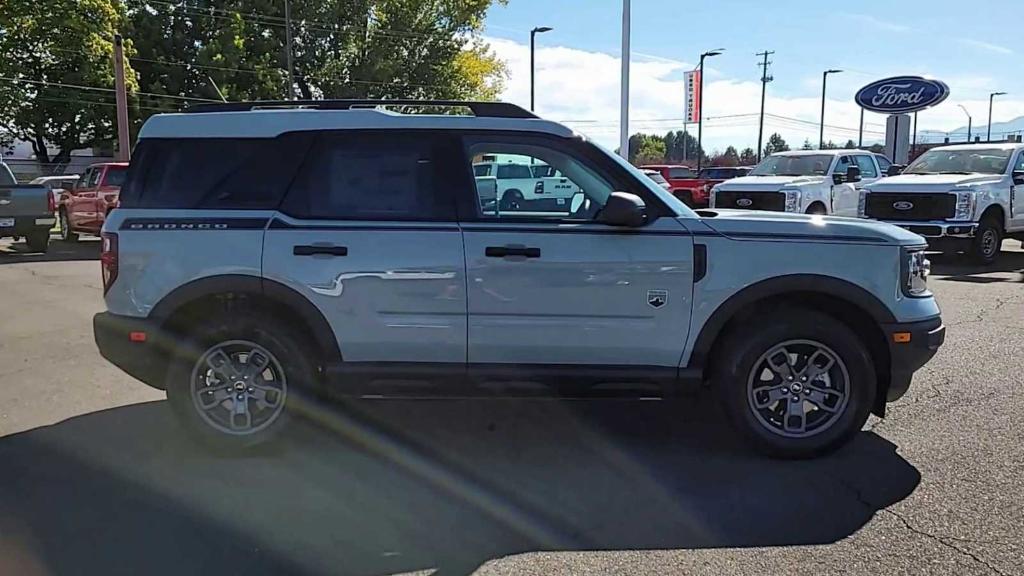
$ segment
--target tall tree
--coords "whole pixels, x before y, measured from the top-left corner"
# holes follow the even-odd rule
[[[638,165],[657,163],[664,162],[666,154],[665,143],[661,136],[638,133],[631,136],[629,140],[629,161]]]
[[[113,34],[121,28],[124,17],[123,5],[117,0],[6,0],[0,3],[0,64],[0,88],[0,126],[5,127],[16,139],[30,143],[37,160],[44,163],[65,163],[74,150],[108,144],[114,139],[116,127],[116,110],[114,105],[112,47]],[[130,64],[126,69],[126,80],[129,91],[138,87]],[[132,54],[132,43],[126,40],[126,53]]]
[[[786,142],[779,133],[773,133],[769,138],[765,146],[764,151],[765,156],[770,155],[774,153],[786,151],[790,150],[790,148]]]
[[[757,163],[757,156],[755,150],[752,148],[748,147],[743,149],[740,153],[739,160],[739,165],[749,166],[753,165]]]
[[[805,138],[805,140],[801,147],[801,150],[813,150],[814,148],[813,144],[812,144],[808,138]]]
[[[843,148],[846,149],[856,149],[857,147],[856,143],[851,139],[847,139],[849,140],[844,144]]]

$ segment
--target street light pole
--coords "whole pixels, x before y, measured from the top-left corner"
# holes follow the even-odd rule
[[[968,118],[967,141],[969,144],[972,139],[972,118],[970,114],[966,108],[961,104],[957,104],[964,112]]]
[[[710,50],[701,54],[699,58],[699,68],[698,99],[698,146],[696,151],[697,159],[697,170],[700,171],[702,164],[703,153],[702,146],[702,130],[703,108],[703,98],[704,92],[703,88],[704,66],[704,62],[707,57],[717,56],[724,52],[725,48],[717,48],[719,49]]]
[[[988,125],[986,141],[989,142],[991,141],[992,113],[993,109],[993,101],[995,96],[999,96],[1006,95],[1006,92],[995,92],[990,94],[990,100],[988,120]]]
[[[621,65],[620,122],[620,156],[628,161],[629,155],[629,79],[630,57],[630,15],[631,11],[630,0],[623,0],[622,12]]]
[[[544,33],[552,30],[552,27],[535,27],[530,32],[530,111],[534,111],[535,103],[535,38],[538,33]]]
[[[289,101],[294,99],[294,81],[295,79],[293,65],[292,31],[290,13],[290,0],[284,0],[285,14],[286,48],[286,57],[288,73],[287,92]]]
[[[823,72],[822,92],[821,115],[819,146],[819,150],[824,148],[824,133],[825,113],[826,97],[827,77],[828,75],[842,72],[842,70],[834,69],[830,69]]]

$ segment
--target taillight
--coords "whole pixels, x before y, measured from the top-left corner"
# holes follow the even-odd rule
[[[118,271],[118,237],[116,233],[106,232],[101,232],[102,243],[100,261],[101,265],[104,295],[107,293],[117,277]]]
[[[52,214],[52,213],[56,212],[56,201],[54,192],[51,190],[47,197],[48,199],[48,212]]]

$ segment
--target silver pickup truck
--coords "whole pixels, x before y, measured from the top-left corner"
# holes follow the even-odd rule
[[[0,237],[24,237],[30,250],[38,252],[46,252],[49,244],[50,230],[55,223],[53,198],[48,188],[41,185],[18,185],[10,169],[0,160]]]

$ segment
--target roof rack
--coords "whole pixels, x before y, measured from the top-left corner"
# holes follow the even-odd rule
[[[477,117],[531,119],[538,116],[517,105],[503,102],[463,101],[455,100],[426,100],[404,99],[385,100],[375,99],[346,99],[332,100],[317,100],[254,101],[196,105],[186,108],[182,112],[191,113],[234,112],[264,109],[290,109],[294,108],[324,110],[347,110],[364,108],[404,106],[433,107],[458,107],[467,108]]]

